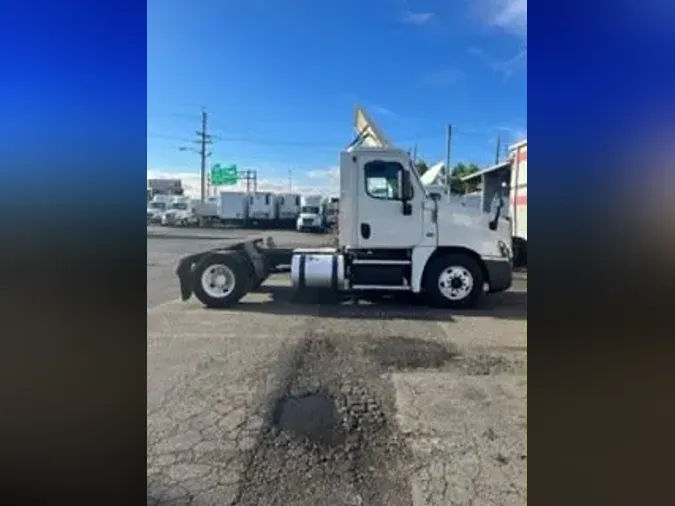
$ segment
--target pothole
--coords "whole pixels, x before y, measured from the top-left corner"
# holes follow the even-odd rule
[[[381,367],[361,355],[363,347],[339,336],[306,337],[289,359],[289,368],[281,379],[278,390],[272,393],[269,415],[256,445],[252,448],[237,495],[236,505],[245,506],[268,504],[329,505],[380,504],[391,506],[411,506],[408,477],[399,468],[400,462],[408,462],[410,458],[403,438],[398,434],[396,423],[387,423],[393,411],[393,392],[390,384],[381,375]]]
[[[407,369],[438,368],[454,358],[458,354],[442,344],[435,341],[404,337],[393,337],[381,340],[367,348],[368,355],[380,365],[388,368]]]
[[[319,393],[313,393],[297,396],[288,396],[279,400],[273,414],[273,425],[289,435],[308,440],[319,445],[333,445],[343,442],[344,434],[340,429],[340,416],[336,404],[329,396]]]

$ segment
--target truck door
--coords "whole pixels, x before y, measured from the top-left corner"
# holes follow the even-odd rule
[[[424,214],[423,208],[424,192],[416,185],[417,179],[412,177],[414,188],[412,200],[408,202],[408,214],[404,213],[404,208],[399,189],[402,180],[401,173],[409,169],[397,159],[372,153],[359,155],[358,166],[361,181],[357,181],[357,215],[356,232],[358,239],[358,247],[362,249],[375,248],[410,248],[422,242]]]

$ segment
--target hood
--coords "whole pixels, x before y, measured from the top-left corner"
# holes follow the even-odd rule
[[[170,217],[180,216],[183,217],[188,216],[192,213],[190,210],[173,209],[169,209],[161,213],[165,216]]]
[[[436,202],[438,206],[443,208],[445,212],[450,212],[454,215],[460,215],[465,220],[480,228],[490,229],[490,224],[495,218],[495,211],[488,213],[479,208],[465,206],[459,201],[448,201],[442,199]],[[502,213],[498,221],[496,232],[506,238],[510,241],[511,228],[509,220],[505,218]]]

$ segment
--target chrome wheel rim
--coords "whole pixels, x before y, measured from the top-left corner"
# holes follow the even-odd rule
[[[206,294],[213,298],[223,298],[229,296],[233,291],[236,283],[234,273],[228,266],[220,264],[213,264],[205,269],[201,277],[202,288]]]
[[[470,271],[466,268],[462,266],[451,266],[443,270],[438,279],[438,288],[442,295],[449,300],[458,301],[465,299],[472,292],[474,285],[474,280]]]

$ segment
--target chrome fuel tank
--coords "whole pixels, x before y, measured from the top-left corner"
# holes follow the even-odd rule
[[[340,291],[346,289],[344,256],[331,248],[317,250],[294,250],[291,265],[291,278],[293,289],[300,290],[307,288]]]

